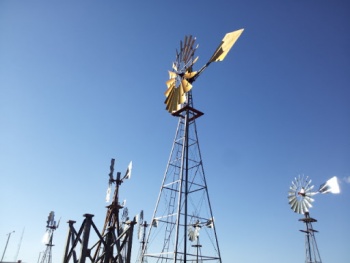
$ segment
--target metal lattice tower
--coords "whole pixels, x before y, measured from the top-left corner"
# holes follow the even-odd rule
[[[299,230],[304,233],[305,233],[305,263],[322,263],[315,236],[314,233],[319,231],[313,229],[312,223],[317,222],[317,220],[313,218],[312,219],[307,211],[305,214],[305,218],[302,218],[298,220],[301,221],[305,223],[306,229],[304,230]]]
[[[64,255],[63,263],[83,263],[87,262],[98,263],[131,263],[132,239],[134,226],[137,222],[135,216],[131,221],[128,216],[128,210],[124,203],[119,203],[119,193],[120,187],[124,180],[130,178],[131,174],[132,163],[131,161],[123,178],[118,171],[116,180],[113,175],[114,171],[114,159],[111,160],[109,178],[109,185],[106,199],[109,203],[109,198],[112,184],[115,184],[115,188],[112,202],[107,207],[107,212],[104,225],[101,233],[98,229],[92,219],[94,215],[90,214],[84,214],[85,219],[79,229],[74,228],[75,221],[68,220],[69,228]]]
[[[44,244],[45,242],[46,247],[45,251],[44,251],[40,261],[40,263],[52,263],[52,247],[54,246],[53,243],[53,237],[54,231],[58,228],[59,224],[59,222],[56,226],[56,221],[54,221],[54,213],[52,210],[49,214],[47,222],[46,231],[43,240]]]
[[[191,92],[188,92],[188,98],[189,104],[174,114],[179,117],[179,119],[175,137],[163,180],[146,243],[147,245],[144,255],[144,260],[151,262],[202,262],[206,261],[215,262],[221,262],[221,258],[220,253],[212,209],[209,198],[208,188],[205,177],[197,133],[196,119],[204,114],[193,108]]]

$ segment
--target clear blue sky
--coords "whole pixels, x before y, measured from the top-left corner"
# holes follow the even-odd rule
[[[336,175],[341,183],[340,195],[318,195],[310,214],[319,221],[313,226],[318,230],[317,239],[323,261],[331,263],[350,263],[350,185],[347,181],[350,177],[350,6],[346,0],[222,1],[4,1],[0,2],[0,249],[2,255],[8,233],[14,230],[5,257],[8,262],[15,258],[23,228],[24,234],[18,258],[29,263],[35,263],[45,247],[41,242],[49,212],[53,210],[62,223],[54,236],[53,263],[61,262],[68,228],[66,222],[72,218],[80,226],[85,213],[95,214],[94,222],[102,228],[105,215],[105,201],[110,159],[116,157],[116,170],[124,172],[131,159],[134,166],[132,178],[122,186],[121,198],[126,198],[131,216],[144,209],[146,220],[151,217],[171,148],[178,120],[167,113],[163,103],[167,77],[180,41],[187,33],[196,36],[199,44],[197,67],[205,63],[226,33],[241,28],[246,29],[224,61],[211,65],[195,83],[193,91],[195,106],[206,114],[197,121],[198,133],[217,229],[223,262],[258,263],[280,262],[291,263],[304,262],[304,236],[299,231],[303,226],[288,205],[287,192],[293,178],[299,174],[309,175],[317,186]]]

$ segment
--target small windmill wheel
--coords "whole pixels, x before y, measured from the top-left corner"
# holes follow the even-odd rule
[[[307,177],[301,176],[300,175],[292,181],[292,184],[288,193],[289,204],[291,205],[291,209],[295,212],[301,214],[305,214],[306,211],[307,213],[312,206],[312,202],[315,200],[314,199],[310,197],[314,195],[318,192],[311,192],[315,185],[311,185],[311,179],[309,179],[307,175]]]

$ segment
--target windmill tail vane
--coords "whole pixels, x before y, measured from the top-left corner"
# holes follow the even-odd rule
[[[321,185],[318,191],[319,192],[323,194],[327,193],[331,193],[336,194],[340,193],[340,190],[338,180],[336,176],[333,177],[323,184]]]

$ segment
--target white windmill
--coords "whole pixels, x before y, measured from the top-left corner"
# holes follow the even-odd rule
[[[46,246],[46,248],[42,255],[40,262],[41,263],[51,263],[52,261],[52,246],[54,246],[53,243],[53,236],[54,232],[59,226],[59,222],[56,224],[54,217],[55,216],[54,211],[51,211],[49,214],[46,227],[46,231],[42,239],[42,241]]]
[[[333,177],[325,183],[321,185],[317,191],[313,191],[314,185],[311,184],[312,180],[307,176],[300,176],[300,175],[293,180],[288,193],[288,197],[291,208],[295,213],[303,214],[305,217],[298,220],[305,223],[306,229],[304,230],[299,230],[305,234],[305,263],[322,263],[320,255],[316,241],[314,233],[319,231],[313,229],[312,223],[317,222],[317,220],[310,217],[309,210],[312,206],[312,202],[314,202],[314,196],[318,194],[332,193],[336,194],[340,192],[337,178]]]

